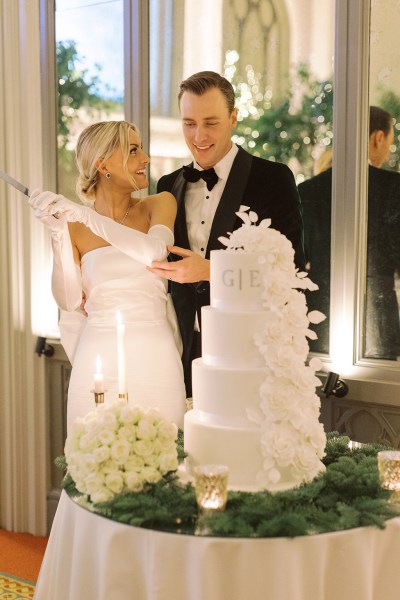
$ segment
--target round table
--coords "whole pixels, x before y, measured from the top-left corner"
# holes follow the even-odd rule
[[[388,521],[384,530],[369,527],[291,539],[285,538],[219,538],[172,534],[120,524],[90,512],[75,503],[64,491],[59,503],[36,588],[34,600],[398,600],[400,596],[400,517]]]

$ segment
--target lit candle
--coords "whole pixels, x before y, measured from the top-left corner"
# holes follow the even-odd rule
[[[229,469],[224,465],[199,465],[194,467],[194,479],[196,498],[197,503],[200,509],[205,512],[224,509],[227,501]]]
[[[96,361],[96,372],[94,375],[94,392],[97,393],[104,393],[104,377],[101,371],[102,371],[102,364],[101,357],[97,354]]]
[[[117,350],[118,372],[118,391],[119,395],[124,395],[127,393],[126,374],[126,370],[125,347],[124,343],[125,325],[121,322],[123,321],[119,310],[116,314],[117,318]]]

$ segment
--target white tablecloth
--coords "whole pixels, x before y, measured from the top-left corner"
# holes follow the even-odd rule
[[[36,589],[35,600],[400,600],[400,518],[390,520],[383,531],[370,527],[327,534],[295,538],[253,539],[215,538],[170,534],[123,525],[91,513],[77,505],[63,492],[53,526]]]

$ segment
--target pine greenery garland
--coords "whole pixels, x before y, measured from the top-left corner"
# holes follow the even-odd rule
[[[192,534],[199,533],[223,537],[294,537],[342,530],[365,526],[385,527],[385,521],[400,514],[400,504],[392,501],[392,493],[380,487],[376,455],[384,447],[376,444],[369,444],[357,449],[348,449],[349,438],[335,433],[328,434],[325,459],[326,471],[310,483],[285,492],[273,493],[265,491],[255,493],[230,491],[225,511],[199,516],[193,485],[182,485],[174,474],[170,474],[158,483],[139,493],[128,493],[117,495],[110,501],[96,505],[84,502],[92,511],[119,522],[136,526],[170,532]],[[72,479],[67,475],[62,485],[70,496],[79,496],[74,487]],[[181,434],[178,441],[178,453],[183,457],[183,439]],[[57,461],[59,467],[65,469],[65,461],[62,456]]]

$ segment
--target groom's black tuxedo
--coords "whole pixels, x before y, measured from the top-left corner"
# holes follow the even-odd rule
[[[212,224],[206,251],[206,258],[210,258],[210,250],[225,248],[217,239],[239,228],[243,222],[235,214],[241,205],[247,206],[257,213],[260,220],[267,218],[271,218],[271,227],[280,231],[291,241],[294,248],[296,264],[300,269],[304,269],[304,256],[302,234],[302,222],[299,197],[292,172],[286,165],[254,157],[240,148],[235,158]],[[183,362],[185,373],[190,369],[191,353],[196,312],[201,323],[201,307],[210,304],[210,286],[208,280],[191,284],[182,284],[171,282],[171,292],[181,332],[183,344]],[[157,192],[169,191],[176,197],[178,209],[175,225],[175,245],[186,249],[190,248],[186,223],[185,194],[187,183],[182,176],[182,168],[161,178],[158,183]],[[172,255],[170,260],[179,260],[180,257]]]

